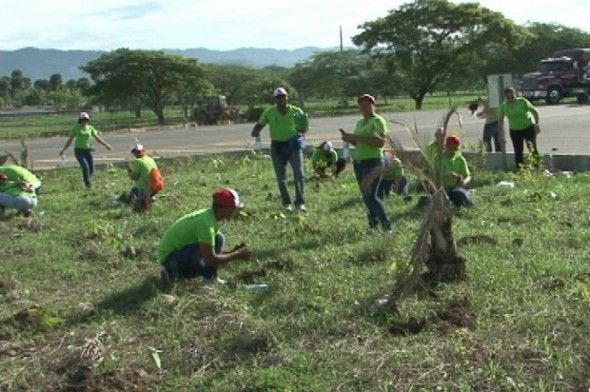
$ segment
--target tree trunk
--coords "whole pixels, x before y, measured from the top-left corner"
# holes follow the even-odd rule
[[[465,268],[465,260],[458,256],[456,243],[453,236],[452,225],[452,215],[448,215],[442,219],[439,225],[434,225],[430,232],[430,253],[426,263],[428,270],[426,276],[426,280],[433,283],[455,281],[464,279],[466,275]]]
[[[136,118],[141,118],[141,107],[142,106],[139,105],[135,106],[134,110],[134,114]]]

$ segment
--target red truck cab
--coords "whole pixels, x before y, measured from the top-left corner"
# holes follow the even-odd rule
[[[579,48],[559,51],[550,58],[542,60],[539,64],[536,72],[525,74],[522,79],[520,87],[523,96],[530,100],[534,100],[545,99],[548,104],[555,104],[565,97],[577,97],[579,102],[588,96],[588,91],[589,81],[586,74],[590,61],[590,48]]]

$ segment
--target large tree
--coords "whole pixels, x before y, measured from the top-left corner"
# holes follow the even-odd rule
[[[387,58],[391,71],[397,74],[400,86],[415,102],[416,109],[421,109],[424,96],[439,87],[454,74],[460,74],[493,46],[515,46],[526,36],[526,32],[500,14],[474,3],[455,4],[446,0],[416,0],[391,11],[387,16],[365,23],[360,27],[364,30],[353,38],[353,42],[375,56]]]
[[[105,104],[120,103],[134,104],[139,100],[147,105],[157,117],[160,124],[165,124],[164,108],[175,100],[184,86],[186,80],[202,78],[203,72],[197,61],[179,56],[165,54],[160,51],[153,51],[120,49],[106,54],[80,68],[89,73],[95,84],[91,89]]]

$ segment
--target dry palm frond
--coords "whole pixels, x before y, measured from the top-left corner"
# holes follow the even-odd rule
[[[20,141],[21,146],[20,157],[20,165],[25,168],[29,168],[28,161],[28,148],[25,143],[25,139],[23,136]]]

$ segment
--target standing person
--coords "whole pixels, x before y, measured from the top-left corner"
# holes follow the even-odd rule
[[[243,206],[236,191],[229,188],[221,188],[212,195],[212,207],[195,211],[184,216],[178,220],[166,230],[158,247],[158,260],[163,265],[162,279],[168,282],[180,278],[193,278],[199,276],[203,277],[206,281],[214,281],[217,277],[217,269],[234,260],[250,258],[250,252],[246,244],[241,244],[229,252],[223,251],[225,237],[219,230],[219,221],[230,219]]]
[[[78,119],[78,124],[71,129],[70,134],[63,149],[60,151],[59,155],[63,155],[74,140],[74,148],[75,156],[82,170],[84,183],[89,190],[92,186],[92,177],[94,170],[94,161],[92,152],[94,151],[92,147],[94,138],[108,150],[111,151],[111,146],[104,141],[100,136],[98,131],[94,127],[89,124],[90,117],[88,113],[84,112],[80,112]]]
[[[523,156],[524,142],[526,141],[528,150],[536,160],[539,156],[536,141],[536,136],[540,133],[539,120],[539,114],[536,108],[526,99],[522,97],[517,97],[514,87],[505,89],[505,96],[506,100],[500,105],[498,122],[500,130],[500,141],[504,146],[506,141],[505,134],[504,117],[508,118],[511,139],[513,144],[516,169],[520,169],[523,164]]]
[[[498,107],[490,107],[489,101],[483,99],[483,109],[478,112],[474,112],[478,109],[476,105],[473,112],[477,118],[485,119],[485,124],[483,130],[483,142],[487,152],[502,152],[502,145],[499,138],[498,131]]]
[[[337,152],[334,148],[332,143],[328,141],[323,141],[318,147],[314,148],[312,155],[312,165],[313,169],[317,175],[323,178],[328,177],[331,175],[337,178],[339,175],[346,167],[346,162],[343,158],[339,158]],[[331,173],[325,173],[328,168],[331,168]]]
[[[382,200],[392,192],[392,191],[399,195],[403,195],[405,197],[409,196],[409,187],[407,179],[405,176],[403,165],[400,159],[396,157],[394,151],[386,151],[384,154],[385,171],[378,192],[378,197]]]
[[[135,182],[129,194],[128,200],[137,210],[141,211],[150,207],[155,195],[160,189],[154,189],[153,178],[157,177],[161,178],[157,165],[153,159],[147,153],[145,146],[138,143],[130,150],[134,157],[128,168],[129,177]]]
[[[293,210],[287,184],[287,176],[286,172],[287,162],[291,165],[294,177],[295,189],[295,208],[305,212],[304,187],[303,152],[303,136],[308,130],[308,123],[306,114],[298,107],[288,103],[288,93],[284,88],[279,87],[274,90],[273,94],[275,105],[266,109],[252,129],[251,136],[255,138],[259,136],[262,129],[268,124],[270,128],[271,148],[271,156],[283,206],[289,211]]]
[[[33,188],[36,194],[39,194],[41,190],[42,184],[38,177],[31,172],[27,169],[18,165],[14,164],[12,165],[0,166],[0,173],[5,174],[7,177],[8,181],[12,181],[15,182],[21,180],[29,183]]]
[[[4,218],[6,208],[10,208],[15,209],[27,217],[32,214],[32,210],[37,204],[37,198],[33,186],[25,180],[19,179],[15,181],[10,181],[5,173],[0,173],[0,220]]]
[[[374,174],[383,169],[383,148],[385,144],[385,138],[387,131],[386,120],[375,112],[376,99],[369,94],[363,94],[358,99],[358,104],[363,117],[357,122],[354,133],[348,133],[341,129],[342,140],[355,146],[353,161],[353,168],[363,199],[368,211],[369,227],[374,228],[380,225],[386,231],[391,232],[391,222],[381,201],[378,197],[378,192],[382,178]]]
[[[454,206],[459,207],[463,206],[470,207],[474,205],[468,192],[465,188],[471,181],[471,174],[466,160],[460,151],[461,139],[457,136],[451,135],[446,138],[442,166],[443,183],[449,199]]]

